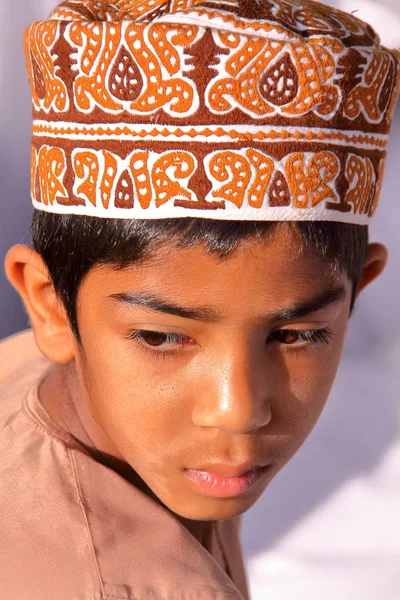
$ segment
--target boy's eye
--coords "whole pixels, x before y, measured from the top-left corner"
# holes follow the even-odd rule
[[[154,357],[161,357],[165,358],[172,355],[178,354],[182,352],[182,348],[185,344],[181,340],[191,338],[177,334],[160,332],[145,330],[133,330],[127,333],[127,339],[134,341],[140,350]],[[162,346],[166,343],[172,343],[172,346]]]
[[[282,329],[273,331],[270,336],[273,340],[285,345],[296,346],[317,343],[328,343],[332,335],[332,333],[326,328],[320,328],[322,329],[308,330]]]
[[[165,359],[167,355],[177,354],[183,351],[184,340],[189,340],[189,345],[192,340],[186,336],[173,333],[168,333],[146,330],[133,330],[127,333],[126,338],[135,342],[139,345],[140,349],[154,356],[163,356]],[[267,342],[277,343],[284,346],[292,347],[301,349],[306,347],[323,343],[328,343],[333,334],[326,328],[310,330],[280,329],[273,331],[268,338]]]
[[[179,340],[182,340],[185,336],[180,335],[172,333],[168,333],[145,330],[137,330],[130,332],[129,339],[134,339],[139,341],[144,342],[149,346],[156,348],[159,348],[163,344],[167,342],[171,343],[173,347],[177,345],[182,345]],[[165,346],[163,349],[167,349]]]

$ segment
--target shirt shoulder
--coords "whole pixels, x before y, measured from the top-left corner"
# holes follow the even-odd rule
[[[17,598],[21,600],[67,598],[86,600],[102,597],[90,537],[77,487],[68,444],[50,433],[29,411],[29,400],[37,391],[37,386],[51,363],[40,352],[34,343],[33,332],[23,332],[0,343],[0,468],[0,576],[3,598]]]
[[[28,329],[10,336],[0,341],[0,385],[11,375],[17,371],[23,365],[27,365],[35,359],[40,359],[47,360],[43,356],[36,344],[32,329]]]

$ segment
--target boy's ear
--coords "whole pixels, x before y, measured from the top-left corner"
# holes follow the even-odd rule
[[[35,339],[40,350],[48,359],[58,363],[66,363],[74,358],[74,351],[73,334],[69,325],[65,310],[61,302],[57,297],[45,264],[40,255],[33,249],[24,245],[15,245],[8,252],[5,259],[5,270],[7,278],[20,295],[28,313],[31,325],[34,331]]]
[[[371,243],[368,247],[367,255],[363,270],[363,272],[359,286],[358,285],[357,296],[369,284],[377,278],[384,270],[388,259],[388,250],[383,244],[377,243]]]

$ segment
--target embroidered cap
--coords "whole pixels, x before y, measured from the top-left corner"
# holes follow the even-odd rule
[[[33,102],[32,175],[31,183],[32,203],[38,209],[56,213],[139,219],[194,217],[234,220],[337,221],[367,225],[376,211],[382,184],[389,133],[400,86],[400,51],[386,49],[371,26],[351,15],[309,0],[69,0],[60,4],[46,21],[33,23],[25,32],[24,44]]]

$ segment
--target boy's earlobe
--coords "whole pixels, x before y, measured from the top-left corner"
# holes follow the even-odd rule
[[[368,285],[378,277],[385,269],[388,259],[388,250],[382,243],[371,243],[368,247],[367,255],[361,279],[358,288],[357,295]]]
[[[24,245],[15,245],[7,253],[4,264],[6,276],[21,297],[28,313],[30,322],[34,332],[36,342],[41,352],[50,360],[60,363],[66,363],[74,358],[74,352],[73,335],[71,331],[66,313],[62,304],[55,292],[45,264],[40,255],[33,249]]]

